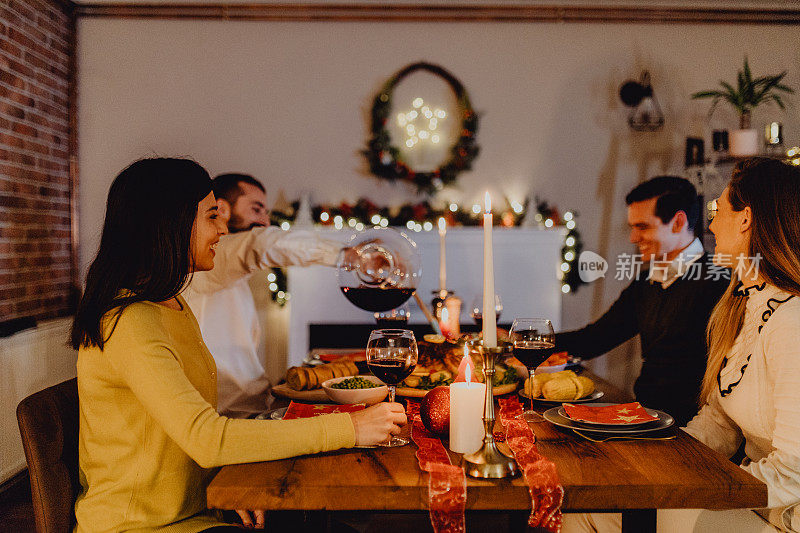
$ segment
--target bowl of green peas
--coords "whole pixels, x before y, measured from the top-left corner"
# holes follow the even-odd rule
[[[327,380],[322,383],[322,388],[330,399],[336,403],[345,404],[360,404],[373,405],[383,400],[388,394],[388,387],[375,376],[367,375],[361,376],[340,377]]]

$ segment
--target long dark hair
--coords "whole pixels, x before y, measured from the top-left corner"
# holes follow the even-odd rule
[[[749,206],[752,212],[748,257],[759,257],[758,272],[763,279],[782,290],[800,297],[800,168],[774,159],[759,157],[737,163],[728,187],[728,198],[734,211],[739,212]],[[708,402],[717,386],[717,378],[724,359],[732,347],[743,325],[747,298],[734,292],[739,280],[735,272],[728,288],[712,312],[707,328],[709,356],[701,394],[701,404]]]
[[[97,346],[102,350],[105,342],[103,322],[105,314],[116,308],[115,321],[129,304],[142,301],[162,302],[174,297],[187,285],[192,270],[190,249],[193,228],[199,202],[212,191],[210,175],[202,166],[188,159],[154,158],[140,160],[130,165],[116,177],[109,190],[105,218],[99,250],[88,271],[85,291],[78,305],[71,333],[71,343],[74,348]]]

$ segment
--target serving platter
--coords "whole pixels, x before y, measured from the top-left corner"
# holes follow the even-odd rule
[[[396,396],[413,397],[420,398],[425,396],[425,394],[431,389],[419,389],[407,387],[396,387]],[[512,383],[494,387],[492,390],[494,396],[498,396],[510,393],[517,389],[518,383]]]

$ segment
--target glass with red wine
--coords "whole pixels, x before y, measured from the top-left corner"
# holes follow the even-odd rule
[[[367,367],[371,372],[389,387],[389,400],[394,403],[396,386],[411,374],[417,363],[418,357],[418,352],[416,340],[412,331],[403,329],[379,329],[371,332],[367,345],[366,353]],[[402,446],[409,443],[408,439],[392,436],[380,446],[393,447]]]
[[[555,347],[555,335],[552,323],[549,319],[539,318],[519,318],[514,320],[508,337],[513,344],[513,355],[528,368],[530,380],[534,377],[536,368],[549,358],[553,354]],[[541,416],[533,410],[533,398],[530,398],[531,408],[520,416],[529,421],[539,421],[543,420]]]

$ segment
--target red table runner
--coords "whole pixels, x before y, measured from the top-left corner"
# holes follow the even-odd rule
[[[527,524],[532,527],[542,527],[553,533],[558,533],[561,529],[562,518],[561,509],[564,492],[559,480],[555,464],[541,455],[534,444],[535,437],[528,423],[523,419],[517,417],[523,413],[523,407],[516,397],[498,398],[500,406],[499,418],[505,430],[507,444],[511,449],[528,485],[533,507]]]
[[[365,404],[344,404],[340,405],[318,404],[310,404],[300,403],[292,401],[288,407],[286,412],[282,418],[285,420],[314,417],[336,413],[349,413],[365,409]]]
[[[429,493],[429,512],[432,526],[435,533],[465,533],[466,477],[462,467],[452,465],[449,454],[439,438],[430,433],[424,426],[419,415],[419,402],[407,401],[407,415],[412,424],[411,438],[418,447],[416,454],[421,470],[429,473],[428,485]]]

